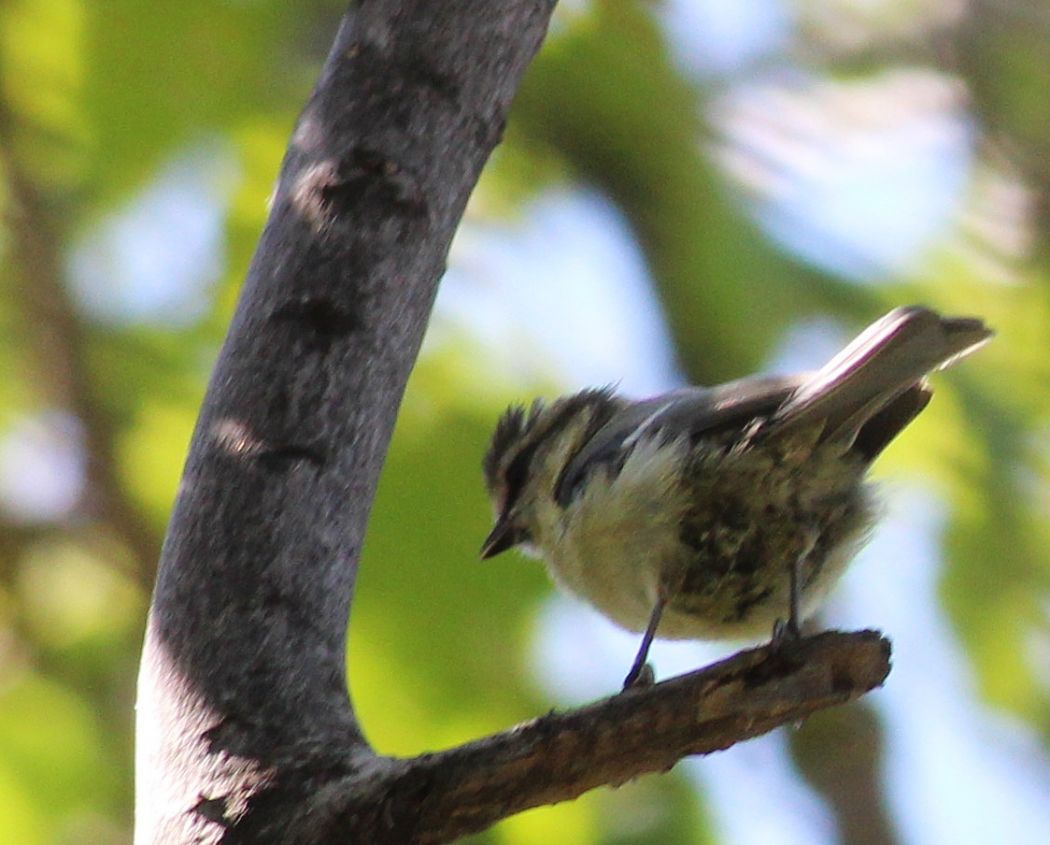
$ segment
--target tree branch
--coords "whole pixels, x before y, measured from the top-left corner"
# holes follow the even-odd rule
[[[453,234],[485,160],[499,140],[521,75],[543,37],[555,0],[358,0],[349,9],[287,151],[267,222],[202,407],[161,557],[140,671],[137,731],[137,843],[289,842],[289,819],[323,784],[376,764],[347,698],[345,660],[347,622],[356,569],[374,491],[407,377],[418,351]]]
[[[429,758],[427,767],[440,774],[435,788],[417,808],[420,843],[443,842],[485,827],[506,816],[536,806],[571,799],[599,785],[617,786],[644,773],[666,771],[684,756],[711,753],[801,719],[820,709],[849,701],[882,684],[889,671],[890,643],[874,631],[850,633],[828,632],[804,641],[791,655],[770,654],[769,646],[740,653],[712,666],[639,691],[631,691],[564,714],[551,714],[508,732]]]
[[[709,667],[644,689],[636,689],[566,713],[552,713],[504,732],[447,751],[392,763],[381,772],[348,782],[312,805],[302,821],[323,819],[323,830],[312,829],[303,841],[336,841],[340,829],[345,839],[375,843],[442,843],[485,828],[504,817],[536,806],[569,800],[599,785],[619,785],[642,774],[668,770],[684,756],[709,753],[800,720],[818,710],[850,701],[882,684],[890,669],[890,643],[875,631],[827,632],[807,639],[786,653],[773,653],[768,646],[742,652]]]

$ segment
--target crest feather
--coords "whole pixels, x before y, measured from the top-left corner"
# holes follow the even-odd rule
[[[527,411],[524,405],[514,405],[508,408],[499,419],[483,462],[483,470],[489,491],[496,489],[500,480],[501,468],[506,466],[508,454],[518,445],[522,445],[540,421],[547,416],[544,427],[554,431],[565,425],[579,413],[588,407],[595,408],[588,436],[592,435],[623,402],[617,400],[611,386],[595,389],[589,389],[558,400],[549,406],[542,400],[536,398]],[[538,443],[534,443],[529,451],[534,451]]]
[[[525,407],[521,405],[512,405],[503,413],[498,422],[483,461],[483,469],[486,482],[490,490],[494,488],[502,459],[514,443],[518,442],[527,430],[530,422],[534,421],[536,403],[533,403],[533,412],[527,415]]]

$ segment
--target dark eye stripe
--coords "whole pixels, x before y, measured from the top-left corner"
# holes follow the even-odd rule
[[[580,402],[567,401],[552,417],[549,423],[540,430],[530,435],[529,441],[520,451],[509,464],[504,476],[506,485],[506,497],[503,507],[504,512],[509,511],[517,501],[523,491],[528,478],[531,463],[540,446],[549,442],[571,423],[575,416],[583,410],[586,406]]]
[[[527,479],[529,465],[538,445],[537,443],[533,443],[522,449],[510,464],[505,472],[506,498],[504,504],[504,510],[509,510],[520,496]]]
[[[605,425],[620,406],[609,388],[584,391],[566,399],[542,430],[530,435],[530,441],[509,464],[504,475],[507,493],[503,511],[507,512],[519,498],[528,479],[530,465],[541,444],[550,442],[581,414],[587,412],[586,425],[577,446],[581,447],[600,429]],[[555,488],[559,485],[556,479]]]

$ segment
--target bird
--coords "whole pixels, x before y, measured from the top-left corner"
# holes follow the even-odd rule
[[[774,647],[800,638],[800,625],[816,611],[873,529],[879,512],[878,499],[866,472],[881,452],[926,406],[933,394],[926,377],[984,345],[995,334],[977,317],[945,317],[924,306],[903,306],[874,322],[819,370],[791,375],[754,375],[712,387],[689,386],[643,400],[626,399],[610,387],[590,388],[551,401],[512,406],[499,418],[483,460],[484,479],[496,519],[479,552],[484,560],[514,547],[544,561],[555,583],[593,606],[619,627],[643,635],[623,688],[653,681],[647,653],[654,638],[714,640],[756,638],[771,630]]]

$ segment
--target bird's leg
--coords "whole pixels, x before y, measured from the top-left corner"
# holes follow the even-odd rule
[[[637,654],[630,670],[623,683],[623,689],[626,690],[635,686],[643,686],[650,685],[653,681],[653,673],[651,667],[646,663],[648,653],[660,621],[663,610],[668,600],[662,589],[658,595],[652,611]]]
[[[789,615],[787,625],[787,634],[797,640],[801,633],[801,621],[800,598],[801,588],[800,581],[803,556],[796,556],[791,563],[789,570]]]
[[[772,644],[775,650],[783,645],[787,641],[798,641],[801,637],[801,626],[802,622],[801,609],[801,580],[803,563],[815,547],[818,536],[816,530],[811,530],[806,533],[805,545],[800,554],[792,558],[789,568],[789,614],[786,622],[782,619],[777,619],[774,624],[772,636]]]

